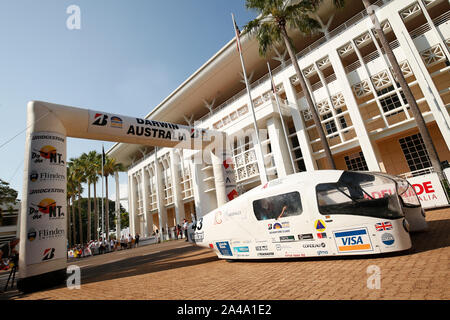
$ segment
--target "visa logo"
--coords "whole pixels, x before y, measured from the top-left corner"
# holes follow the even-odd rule
[[[369,235],[366,228],[361,228],[359,229],[345,230],[333,232],[335,241],[339,252],[364,251],[373,251],[371,244]]]
[[[363,244],[363,241],[361,236],[355,237],[354,235],[353,237],[349,237],[343,238],[341,239],[344,246],[346,245],[350,245]]]

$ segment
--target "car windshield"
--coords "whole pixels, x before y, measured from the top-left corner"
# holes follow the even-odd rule
[[[418,207],[421,205],[417,195],[414,189],[410,183],[405,179],[395,176],[387,176],[386,174],[382,173],[372,173],[379,176],[381,176],[386,177],[395,180],[397,188],[397,193],[400,197],[404,206],[409,207]]]
[[[324,183],[316,185],[317,200],[320,213],[324,215],[330,215],[341,214],[365,216],[376,217],[388,219],[394,219],[403,217],[403,215],[398,198],[396,184],[394,180],[387,177],[365,173],[345,171],[337,182],[331,183]]]

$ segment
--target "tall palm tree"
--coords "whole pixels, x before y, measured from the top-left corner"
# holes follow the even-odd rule
[[[425,121],[419,108],[408,84],[405,79],[402,71],[385,35],[380,24],[377,19],[374,8],[371,5],[369,0],[362,0],[368,14],[374,26],[375,31],[381,43],[382,47],[393,70],[393,72],[397,79],[401,87],[408,104],[416,122],[419,131],[422,137],[425,146],[428,152],[429,157],[434,170],[438,175],[441,181],[443,181],[444,177],[440,160],[428,129],[426,125]]]
[[[98,158],[99,154],[95,151],[91,151],[88,153],[84,153],[79,157],[81,167],[84,171],[86,176],[86,180],[88,187],[88,192],[87,215],[87,241],[92,240],[92,229],[91,220],[92,222],[91,213],[91,184],[94,188],[94,213],[97,223],[98,221],[98,212],[96,194],[96,184],[98,181],[98,171],[97,169],[99,164]],[[95,229],[96,234],[98,226],[96,224]]]
[[[75,183],[76,191],[77,197],[78,195],[77,205],[79,220],[79,236],[80,244],[84,243],[82,219],[81,201],[82,197],[81,195],[83,191],[82,183],[86,182],[86,175],[84,171],[83,167],[80,163],[80,158],[71,158],[69,162],[69,166],[72,166],[74,183]]]
[[[106,239],[109,240],[109,201],[108,192],[109,194],[108,187],[108,177],[111,175],[115,175],[113,174],[117,171],[126,171],[125,166],[121,163],[116,162],[116,160],[107,156],[105,156],[105,163],[103,167],[103,172],[105,179],[105,204],[106,202],[105,208],[106,206],[105,215],[105,227]]]
[[[282,0],[246,0],[246,8],[256,10],[259,14],[257,18],[249,22],[245,27],[245,32],[255,36],[259,43],[259,52],[261,56],[265,56],[270,48],[278,44],[284,44],[286,47],[295,70],[305,97],[319,136],[325,155],[326,160],[329,168],[334,169],[336,168],[334,160],[323,128],[318,113],[316,109],[295,55],[296,50],[294,44],[287,31],[287,27],[298,30],[303,33],[308,34],[320,28],[320,24],[310,16],[317,8],[321,1],[315,0],[305,0],[298,2]],[[339,7],[343,5],[343,1],[335,0],[335,5]]]

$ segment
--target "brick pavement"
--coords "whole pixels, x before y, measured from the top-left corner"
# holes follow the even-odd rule
[[[70,290],[65,287],[20,296],[16,299],[75,299],[79,300],[114,299],[218,299],[222,300],[247,299],[263,300],[308,299],[450,299],[449,273],[450,233],[450,208],[427,211],[429,231],[412,235],[413,248],[409,253],[374,257],[318,258],[290,260],[239,262],[220,261],[210,250],[185,245],[184,241],[176,241],[134,249],[122,253],[118,252],[103,256],[88,258],[77,263],[82,267],[82,284],[80,290]],[[381,289],[367,289],[367,280],[369,275],[366,271],[370,265],[379,266],[381,273]]]

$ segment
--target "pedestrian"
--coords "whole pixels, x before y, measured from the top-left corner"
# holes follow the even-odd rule
[[[99,247],[99,253],[102,254],[105,252],[105,248],[103,239],[101,236],[99,242],[100,242]]]
[[[131,234],[129,234],[128,239],[128,248],[131,249],[133,245],[133,236],[132,238]]]
[[[160,241],[159,235],[159,231],[160,230],[156,229],[156,236],[158,244]]]
[[[188,222],[185,218],[184,221],[183,227],[186,239],[185,241],[187,242],[188,240]]]
[[[19,239],[15,237],[15,239],[5,243],[0,246],[0,270],[5,270],[9,269],[9,259],[18,253],[15,248],[18,243],[19,243]],[[3,263],[3,259],[8,262]]]
[[[138,234],[136,234],[135,239],[135,247],[138,247],[140,235]]]
[[[111,238],[110,243],[111,251],[114,251],[115,247],[115,243],[114,239]]]

